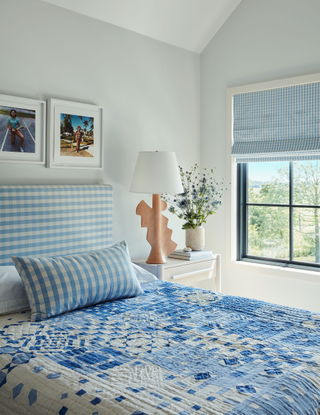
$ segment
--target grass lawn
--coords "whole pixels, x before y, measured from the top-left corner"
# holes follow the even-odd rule
[[[302,257],[293,257],[294,261],[305,262],[313,262],[314,264],[315,260],[315,256],[306,256]]]
[[[79,152],[76,151],[76,146],[74,145],[73,144],[71,148],[71,143],[68,143],[62,140],[60,142],[60,154],[61,156],[82,157],[94,157],[90,153],[85,150],[81,150],[81,147]],[[85,142],[81,142],[82,146],[83,145],[87,144]]]
[[[35,115],[33,112],[32,114],[28,113],[21,112],[17,111],[16,114],[17,117],[26,118],[31,118],[35,119]],[[9,108],[8,110],[1,108],[0,109],[0,115],[5,115],[9,117],[10,116],[10,112]]]

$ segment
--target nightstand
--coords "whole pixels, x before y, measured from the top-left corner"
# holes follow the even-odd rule
[[[169,281],[193,287],[210,289],[216,291],[221,292],[221,277],[220,264],[221,256],[217,254],[212,256],[211,258],[207,258],[190,261],[170,258],[166,258],[167,262],[164,264],[147,264],[145,259],[132,260],[132,262],[145,269],[154,275],[160,280]]]

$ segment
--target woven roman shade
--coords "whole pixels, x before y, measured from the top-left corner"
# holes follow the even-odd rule
[[[320,82],[315,82],[286,87],[236,94],[233,98],[233,135],[234,143],[232,149],[232,154],[237,163],[306,160],[320,160]]]

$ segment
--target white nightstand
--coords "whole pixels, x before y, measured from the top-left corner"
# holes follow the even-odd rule
[[[131,260],[136,264],[152,273],[160,280],[168,281],[199,288],[205,288],[220,292],[221,292],[221,288],[220,255],[212,255],[212,258],[208,258],[190,261],[167,258],[167,263],[163,264],[147,264],[145,259]]]

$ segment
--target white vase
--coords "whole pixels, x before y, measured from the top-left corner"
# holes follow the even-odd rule
[[[188,247],[195,251],[199,251],[204,249],[205,245],[205,229],[201,226],[199,226],[194,229],[190,228],[191,229],[186,229],[185,239],[186,247]]]

